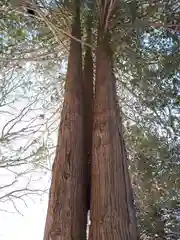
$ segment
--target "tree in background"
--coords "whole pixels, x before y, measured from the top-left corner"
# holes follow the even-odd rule
[[[153,239],[156,237],[167,239],[173,236],[178,238],[177,231],[178,233],[178,206],[179,202],[178,198],[179,186],[178,180],[179,172],[178,159],[176,156],[178,150],[170,145],[164,137],[156,135],[149,130],[133,125],[130,130],[127,140],[129,143],[130,148],[131,170],[134,188],[136,195],[136,206],[137,204],[139,222],[141,234],[146,239]]]
[[[17,211],[22,214],[21,209],[22,204],[26,206],[26,200],[32,199],[37,196],[41,198],[47,193],[48,187],[48,180],[47,176],[51,168],[51,159],[54,154],[55,146],[54,138],[56,138],[57,120],[59,117],[58,108],[61,107],[62,97],[62,91],[58,90],[63,88],[64,78],[64,74],[59,64],[62,64],[62,59],[56,63],[53,53],[42,40],[38,41],[35,35],[27,30],[27,25],[21,15],[8,11],[2,7],[1,23],[0,52],[0,113],[1,117],[0,136],[0,168],[1,174],[0,199],[1,203],[0,210],[10,212]],[[43,186],[39,183],[45,181]],[[53,56],[53,66],[52,63],[52,54]]]

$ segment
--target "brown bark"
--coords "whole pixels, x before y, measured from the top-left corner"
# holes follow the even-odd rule
[[[96,76],[95,91],[93,131],[92,160],[91,212],[90,240],[133,240],[138,239],[135,214],[132,197],[132,190],[128,172],[127,160],[122,132],[119,106],[116,99],[116,93],[115,78],[113,74],[112,55],[109,45],[109,41],[102,33],[98,41],[96,56]]]
[[[66,80],[64,102],[61,118],[58,141],[55,158],[52,171],[52,180],[49,199],[48,211],[44,235],[44,240],[86,240],[87,207],[87,163],[84,158],[84,143],[83,120],[84,116],[83,109],[84,111],[83,102],[83,88],[82,65],[82,55],[81,44],[73,39],[70,46],[70,52],[68,62],[67,78]],[[81,38],[79,9],[77,9],[77,13],[72,28],[72,35],[79,39]]]

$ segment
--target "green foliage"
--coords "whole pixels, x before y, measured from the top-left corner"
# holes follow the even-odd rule
[[[180,151],[179,146],[174,146],[168,143],[164,137],[160,137],[142,128],[133,125],[128,130],[127,140],[129,148],[129,153],[131,161],[131,171],[133,184],[136,195],[136,202],[138,211],[139,223],[142,237],[144,235],[153,238],[158,232],[157,217],[155,214],[154,209],[162,214],[159,219],[164,226],[163,227],[166,233],[171,233],[180,228],[180,223],[177,219],[177,213],[179,210],[179,194],[180,184],[178,180],[180,171],[180,166],[178,158]]]

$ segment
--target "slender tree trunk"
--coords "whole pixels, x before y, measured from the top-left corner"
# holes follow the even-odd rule
[[[92,158],[91,209],[91,215],[90,240],[137,240],[138,238],[135,214],[132,197],[132,190],[128,173],[127,161],[124,142],[122,132],[120,115],[120,110],[117,102],[115,77],[113,73],[112,54],[110,50],[109,41],[103,32],[99,32],[96,56],[96,74],[95,93],[94,110],[93,135]]]
[[[84,158],[84,139],[83,120],[84,116],[83,97],[83,87],[82,64],[82,53],[81,44],[73,39],[70,46],[70,52],[68,62],[67,78],[66,80],[64,102],[61,118],[58,141],[55,158],[52,171],[52,181],[50,191],[48,211],[44,235],[44,240],[86,240],[86,235],[87,211],[88,211],[87,200],[87,162]],[[81,38],[79,6],[80,2],[76,1],[77,5],[76,14],[72,28],[72,35],[79,39]]]

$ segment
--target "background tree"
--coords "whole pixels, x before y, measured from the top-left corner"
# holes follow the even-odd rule
[[[46,48],[47,43],[42,39],[40,40],[27,29],[27,23],[24,22],[25,17],[15,12],[10,11],[2,6],[1,25],[2,29],[0,39],[1,43],[0,64],[0,113],[1,117],[0,138],[0,145],[1,191],[0,195],[1,205],[1,210],[11,212],[15,210],[21,212],[20,203],[26,204],[26,200],[31,196],[39,195],[40,197],[47,192],[48,186],[48,180],[45,181],[47,174],[51,168],[51,160],[54,153],[55,145],[54,138],[56,138],[57,119],[59,118],[58,107],[61,106],[64,78],[63,70],[59,65],[63,60],[56,62],[54,57],[49,58],[49,54],[53,52]],[[45,180],[43,187],[37,184]],[[37,52],[33,51],[35,47]],[[36,179],[36,187],[34,182]]]

